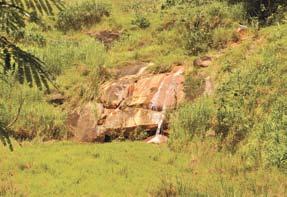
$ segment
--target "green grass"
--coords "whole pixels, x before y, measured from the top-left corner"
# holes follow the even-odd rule
[[[88,196],[97,195],[122,196],[135,195],[140,196],[146,193],[148,189],[159,183],[161,177],[166,176],[177,176],[188,161],[188,157],[178,155],[176,160],[172,161],[171,166],[169,163],[176,155],[170,152],[165,146],[153,146],[142,143],[118,143],[94,145],[84,144],[76,144],[65,142],[59,142],[61,143],[36,145],[24,145],[24,148],[17,147],[13,153],[1,148],[0,170],[2,183],[0,181],[0,188],[5,188],[5,184],[9,185],[9,181],[13,182],[18,194],[22,193],[31,196],[55,196]],[[8,175],[13,174],[13,176]]]
[[[217,1],[202,7],[189,7],[176,6],[163,10],[159,9],[163,1],[139,0],[101,0],[111,6],[110,17],[104,17],[93,26],[83,27],[81,31],[69,31],[64,34],[53,28],[56,18],[45,18],[52,29],[44,30],[34,25],[28,25],[26,40],[21,41],[20,45],[37,55],[47,63],[47,69],[57,76],[57,84],[68,99],[63,107],[55,107],[45,102],[45,93],[26,87],[11,89],[8,85],[1,82],[2,91],[0,95],[0,122],[9,123],[17,113],[22,93],[25,101],[20,116],[11,129],[33,138],[32,142],[24,142],[22,147],[14,144],[15,151],[11,152],[0,144],[0,196],[199,196],[286,196],[287,190],[286,164],[286,61],[287,24],[267,27],[259,31],[250,26],[242,40],[237,43],[231,41],[239,21],[243,15],[238,6],[231,10],[228,4]],[[192,98],[200,95],[196,90],[202,81],[201,77],[210,76],[214,83],[215,88],[221,87],[221,95],[215,91],[215,95],[202,104],[197,99],[187,103],[173,113],[171,119],[170,146],[179,152],[173,152],[166,146],[148,145],[142,142],[127,142],[104,144],[81,144],[70,142],[57,142],[37,143],[43,139],[61,139],[66,136],[65,119],[67,112],[84,102],[95,99],[98,91],[98,85],[113,74],[105,72],[137,61],[150,61],[155,63],[149,71],[155,73],[168,71],[174,64],[181,63],[186,67],[186,90],[193,93]],[[214,62],[210,67],[196,70],[191,65],[196,56],[189,56],[186,49],[186,40],[183,34],[186,25],[185,20],[189,21],[200,12],[204,12],[207,17],[213,13],[221,16],[220,26],[215,30],[207,31],[209,39],[200,41],[200,34],[192,40],[190,47],[197,45],[214,58]],[[230,137],[223,140],[205,137],[205,133],[217,128],[218,96],[232,99],[221,106]],[[114,30],[122,32],[121,38],[106,49],[103,44],[88,36],[85,32],[98,32],[104,30]],[[231,144],[237,140],[235,133],[246,130],[244,138],[236,147],[234,153],[223,148],[227,144]],[[144,16],[151,25],[143,30],[131,23],[137,16]],[[237,111],[239,101],[243,100],[247,103],[257,101],[251,111],[254,115],[245,109],[248,105],[239,105],[241,111]],[[254,98],[247,94],[239,98],[233,91],[238,89],[250,93],[254,93]],[[65,0],[72,6],[87,0]],[[225,106],[234,111],[234,115],[224,114]],[[263,72],[263,67],[267,62],[269,66],[271,71]],[[251,122],[253,128],[243,128]],[[206,21],[217,22],[211,18]],[[191,15],[185,14],[188,9]],[[242,80],[236,80],[239,75]],[[244,119],[250,116],[250,121]],[[198,31],[190,33],[196,35]]]
[[[0,196],[6,196],[149,196],[157,196],[166,192],[178,194],[206,194],[212,196],[243,196],[274,195],[281,196],[287,193],[287,177],[274,169],[250,169],[243,165],[241,159],[225,153],[216,152],[216,143],[211,141],[207,142],[194,142],[188,150],[183,153],[172,152],[165,146],[151,145],[141,142],[126,142],[103,144],[80,144],[69,142],[51,142],[43,144],[24,143],[21,147],[14,145],[15,151],[11,152],[6,148],[0,147]]]

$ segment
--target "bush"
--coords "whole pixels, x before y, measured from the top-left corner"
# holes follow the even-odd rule
[[[134,20],[133,19],[131,23],[133,24],[131,25],[134,25],[142,29],[148,28],[150,25],[150,23],[148,19],[143,16],[139,15],[138,14]]]
[[[205,80],[196,70],[193,71],[185,75],[184,90],[186,97],[187,100],[193,100],[198,97],[204,92]]]
[[[229,0],[229,2],[234,3],[242,2],[244,5],[245,10],[247,17],[252,18],[257,18],[261,24],[271,24],[274,22],[278,22],[283,21],[281,20],[285,18],[283,13],[287,10],[287,1],[285,0],[271,0],[273,1],[267,0]]]
[[[110,14],[110,10],[108,5],[106,4],[100,3],[90,0],[91,1],[86,1],[82,3],[67,7],[67,8],[60,12],[59,12],[56,23],[56,28],[64,32],[66,32],[70,30],[80,30],[85,27],[88,27],[95,24],[99,23],[104,16],[109,16]]]
[[[285,169],[287,168],[287,145],[286,141],[287,137],[286,132],[286,108],[287,104],[286,99],[286,94],[287,90],[286,83],[286,58],[281,55],[287,52],[287,48],[283,46],[286,41],[286,26],[284,32],[280,28],[276,31],[268,32],[269,43],[263,46],[261,50],[257,51],[257,55],[250,56],[247,60],[240,62],[241,65],[246,65],[233,70],[229,78],[218,87],[216,103],[217,105],[217,116],[216,131],[221,136],[223,149],[224,148],[233,152],[239,151],[250,165],[257,166],[263,164],[267,166],[273,165]]]
[[[212,102],[209,100],[204,98],[194,103],[185,103],[171,115],[170,120],[170,136],[169,145],[173,148],[177,149],[178,148],[182,148],[190,142],[191,142],[194,137],[205,138],[207,131],[211,128],[212,124],[212,119],[214,110]]]
[[[228,33],[234,30],[233,26],[242,19],[243,14],[240,6],[230,6],[223,2],[218,2],[216,1],[207,5],[198,6],[191,9],[187,7],[186,9],[186,13],[183,19],[185,28],[184,39],[186,43],[185,47],[190,55],[196,55],[200,53],[205,52],[211,48],[223,48],[227,43],[227,41],[232,39],[232,34]]]

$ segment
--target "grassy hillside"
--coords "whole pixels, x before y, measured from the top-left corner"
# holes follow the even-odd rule
[[[285,1],[275,1],[269,4],[242,0],[198,0],[194,1],[182,0],[104,0],[100,1],[84,0],[65,1],[67,7],[61,11],[56,10],[53,16],[39,15],[41,24],[28,23],[25,29],[15,33],[15,37],[10,37],[18,46],[34,54],[45,62],[47,70],[54,76],[57,87],[50,85],[50,92],[29,87],[28,81],[25,85],[17,84],[12,72],[0,80],[0,135],[2,126],[6,126],[13,142],[13,152],[0,143],[0,196],[287,196],[287,72],[287,10]],[[107,144],[83,144],[67,141],[72,134],[66,124],[67,116],[69,111],[89,101],[95,102],[99,93],[99,86],[106,81],[118,78],[117,70],[138,62],[154,62],[149,73],[162,73],[170,71],[174,65],[185,65],[185,102],[167,115],[169,126],[169,141],[167,145],[149,145],[142,142],[115,142]],[[193,60],[206,55],[213,57],[212,64],[205,69],[193,65]],[[120,36],[111,42],[99,41],[95,36],[101,32],[111,32]],[[63,106],[48,103],[50,96],[60,92],[66,97]],[[212,95],[208,96],[202,95],[202,85],[208,76],[214,87]]]

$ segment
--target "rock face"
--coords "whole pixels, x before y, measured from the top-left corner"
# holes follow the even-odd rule
[[[185,95],[183,89],[184,75],[184,66],[177,66],[169,73],[152,75],[145,72],[146,68],[142,67],[137,73],[121,77],[116,80],[108,82],[102,85],[100,89],[99,103],[90,103],[76,110],[70,114],[69,123],[68,123],[72,129],[75,137],[81,141],[104,141],[112,138],[116,138],[122,135],[127,138],[134,132],[139,130],[143,132],[155,131],[165,110],[175,108],[179,103],[183,101]]]

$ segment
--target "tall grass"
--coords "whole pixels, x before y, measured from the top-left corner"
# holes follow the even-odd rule
[[[65,119],[65,112],[61,111],[60,109],[46,103],[45,100],[44,93],[34,88],[31,88],[25,85],[20,87],[15,81],[13,87],[6,84],[0,82],[0,85],[2,90],[0,94],[0,110],[1,116],[0,122],[4,122],[6,126],[10,126],[9,130],[11,135],[16,137],[19,139],[32,139],[36,137],[44,140],[53,139],[61,139],[66,136]]]
[[[206,132],[211,129],[212,123],[212,119],[214,112],[212,101],[208,99],[201,99],[193,103],[186,103],[181,106],[172,114],[169,120],[170,124],[170,135],[169,144],[171,148],[176,149],[182,149],[192,141],[194,137],[196,137],[203,140],[206,136]]]
[[[46,47],[42,48],[36,47],[30,48],[28,49],[32,51],[42,59],[46,63],[48,71],[55,75],[63,74],[64,71],[74,66],[79,66],[83,65],[89,68],[94,68],[100,65],[103,65],[105,61],[105,50],[102,45],[91,38],[84,37],[81,39],[62,39],[61,37],[57,37],[49,41]]]

